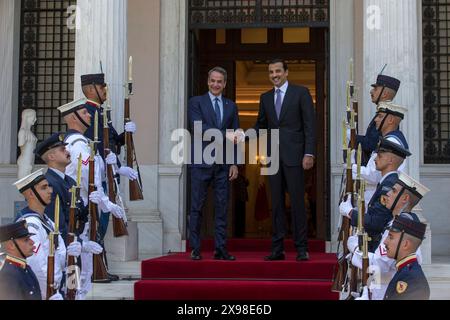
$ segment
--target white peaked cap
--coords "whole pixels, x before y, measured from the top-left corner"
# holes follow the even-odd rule
[[[13,184],[21,193],[26,190],[32,187],[40,182],[45,179],[44,173],[44,169],[41,169],[19,180]]]
[[[87,99],[85,98],[81,98],[59,107],[58,109],[63,117],[69,114],[78,110],[83,107],[87,103]]]
[[[410,176],[405,173],[401,172],[399,174],[399,182],[403,185],[409,190],[416,194],[419,198],[422,198],[431,190]]]

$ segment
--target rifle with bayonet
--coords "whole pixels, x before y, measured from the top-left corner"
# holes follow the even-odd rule
[[[90,142],[91,155],[89,159],[89,190],[88,195],[96,191],[95,178],[95,157],[97,152],[98,136],[98,111],[95,114],[94,127],[94,141]],[[93,272],[92,279],[97,282],[108,281],[107,270],[103,258],[102,254],[93,254]],[[98,208],[96,204],[89,200],[89,208],[90,224],[89,228],[90,234],[90,240],[94,242],[98,242],[97,231],[98,233]]]
[[[362,265],[361,288],[362,291],[365,286],[368,286],[369,272],[369,257],[368,244],[370,240],[368,234],[365,230],[364,226],[365,208],[365,196],[364,198],[365,190],[365,183],[366,182],[362,181],[358,199],[358,230],[357,235],[358,233],[358,239],[359,249],[362,254]],[[371,298],[371,293],[369,289],[369,301]]]
[[[78,266],[76,257],[72,256],[68,256],[67,261],[67,265],[66,288],[67,286],[66,299],[69,300],[75,300],[77,291],[80,289],[80,282]],[[67,242],[70,246],[70,244],[76,241],[75,227],[76,221],[76,212],[78,209],[76,203],[77,203],[76,198],[76,186],[73,186],[70,191],[71,195],[71,204],[69,212],[69,228],[67,236]]]
[[[358,222],[357,235],[364,231],[364,216],[360,210],[359,206],[361,202],[361,191],[363,192],[362,199],[364,199],[364,182],[361,177],[362,148],[359,143],[357,154],[357,171],[356,178],[354,182],[354,186],[353,189],[355,193],[353,194],[355,202],[352,202],[353,207],[358,207]],[[356,267],[350,262],[349,290],[349,294],[348,299],[352,299],[354,298],[352,294],[358,291],[358,268]],[[356,201],[356,205],[354,204]]]
[[[135,162],[136,164],[136,169],[138,173],[138,180],[129,180],[130,201],[144,200],[142,189],[142,183],[139,166],[136,155],[132,133],[125,132],[125,136],[126,158],[127,166],[133,169]],[[133,94],[132,62],[132,57],[130,57],[129,62],[129,77],[127,85],[126,96],[124,103],[124,122],[125,126],[128,122],[131,122],[130,102],[130,98]]]
[[[333,278],[332,291],[335,292],[340,292],[344,289],[348,271],[348,263],[346,258],[349,253],[347,245],[348,240],[350,231],[350,219],[346,217],[342,217],[338,240],[342,242],[342,252],[338,258],[337,269],[337,273],[336,271]],[[346,140],[346,123],[344,119],[342,123],[343,137],[343,151],[346,155],[345,157],[347,165],[346,168],[346,177],[345,192],[341,196],[340,202],[346,201],[348,197],[353,197],[353,183],[351,163],[351,151],[348,147]]]
[[[344,119],[342,123],[342,136],[344,161],[346,164],[345,175],[345,187],[344,191],[341,195],[339,203],[347,201],[349,197],[354,208],[356,204],[356,197],[355,192],[358,185],[353,182],[352,160],[352,150],[356,150],[357,120],[357,112],[358,104],[355,96],[356,92],[354,82],[353,59],[350,60],[350,79],[347,83],[346,90],[346,120]],[[342,242],[343,250],[342,254],[338,257],[338,268],[333,280],[332,291],[337,292],[344,290],[347,285],[346,280],[348,280],[348,270],[350,267],[350,274],[354,274],[349,279],[349,290],[355,287],[355,282],[352,281],[357,270],[348,264],[347,257],[349,253],[347,244],[351,229],[350,226],[350,219],[346,217],[342,217],[338,241]],[[350,143],[347,145],[347,127],[351,132]]]
[[[116,175],[115,171],[114,166],[110,164],[106,164],[106,170],[108,191],[108,195],[109,199],[112,203],[122,205],[121,203],[118,203],[117,198],[119,195],[119,189],[115,183],[117,182],[115,177]],[[107,93],[107,102],[106,106],[103,111],[103,125],[104,123],[103,132],[104,148],[104,152],[105,158],[110,153],[109,136],[109,122],[108,113],[111,108],[109,101],[109,92],[106,87]],[[120,237],[128,235],[127,227],[123,219],[118,218],[114,216],[112,217],[113,227],[113,231],[114,237]]]
[[[49,233],[49,253],[47,261],[47,286],[46,299],[49,300],[52,296],[56,294],[59,287],[55,282],[55,252],[58,247],[59,227],[60,202],[59,196],[60,195],[56,195],[54,217],[54,231]]]

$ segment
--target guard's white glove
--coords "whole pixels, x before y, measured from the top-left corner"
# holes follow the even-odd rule
[[[119,174],[119,175],[127,177],[130,180],[137,180],[138,178],[138,172],[135,170],[131,168],[124,166],[123,166],[117,171]]]
[[[361,296],[362,297],[358,297],[354,299],[356,300],[369,300],[369,296],[368,287],[366,286],[364,286],[363,292]]]
[[[114,153],[112,152],[111,151],[105,159],[107,165],[116,165],[117,163],[117,155]]]
[[[110,212],[110,208],[112,203],[109,200],[109,199],[103,192],[99,191],[93,191],[89,196],[89,200],[94,203],[98,205],[99,209],[104,212]]]
[[[64,300],[61,294],[59,293],[57,293],[55,294],[48,299],[51,301],[60,301]]]
[[[97,243],[92,241],[85,241],[83,242],[82,251],[86,253],[99,254],[103,252],[103,248]]]
[[[356,250],[352,256],[351,262],[353,266],[357,267],[358,269],[362,269],[362,253],[359,249],[357,250]]]
[[[136,130],[137,132],[137,127],[135,123],[133,122],[129,122],[125,124],[125,131],[129,133],[135,134]]]
[[[355,252],[355,251],[359,246],[359,241],[358,236],[354,235],[355,236],[350,236],[347,241],[347,245],[349,252]]]
[[[125,213],[123,209],[118,205],[113,204],[109,212],[115,217],[119,219],[123,219],[125,215]]]
[[[348,197],[347,201],[344,202],[343,200],[339,206],[339,211],[342,216],[350,218],[350,213],[353,209],[353,207],[351,203],[351,199],[352,198]]]
[[[73,242],[67,246],[67,255],[69,256],[78,257],[81,255],[82,247],[80,242],[76,241]]]

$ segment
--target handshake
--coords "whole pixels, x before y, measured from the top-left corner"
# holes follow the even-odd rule
[[[226,137],[230,142],[231,140],[234,144],[238,144],[244,141],[245,141],[245,134],[243,130],[241,129],[239,129],[235,131],[227,131],[226,133]]]

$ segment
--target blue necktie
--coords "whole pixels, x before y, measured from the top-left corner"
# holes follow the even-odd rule
[[[277,96],[276,97],[275,109],[277,114],[278,119],[280,119],[280,117],[282,106],[282,91],[279,89],[277,89],[276,92]]]
[[[216,115],[216,119],[218,127],[220,128],[222,125],[221,115],[219,103],[219,98],[215,98],[215,107],[214,105]]]

